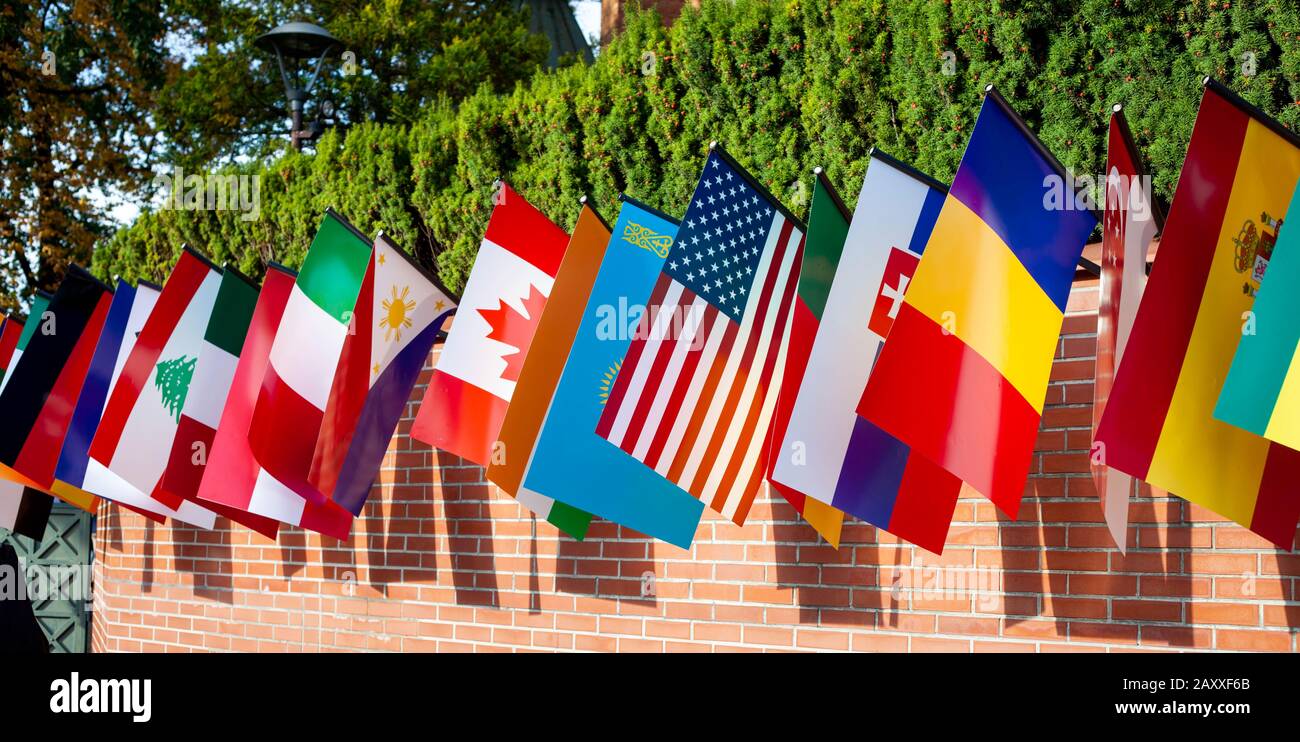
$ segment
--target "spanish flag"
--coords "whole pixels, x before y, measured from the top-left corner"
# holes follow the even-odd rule
[[[1215,418],[1215,407],[1254,302],[1263,270],[1255,259],[1270,252],[1300,174],[1300,140],[1217,83],[1208,80],[1159,251],[1105,410],[1096,432],[1096,450],[1110,466],[1208,508],[1260,534],[1282,548],[1290,548],[1300,514],[1300,453]]]
[[[857,409],[858,414],[984,494],[1001,510],[1015,518],[1024,489],[1075,266],[1098,219],[1076,199],[1072,180],[1007,104],[990,86],[963,158]]]
[[[1231,368],[1215,409],[1215,418],[1291,448],[1300,450],[1300,338],[1300,233],[1293,224],[1277,234],[1266,225],[1256,223],[1241,236],[1237,257],[1242,264],[1251,266],[1252,276],[1257,272],[1264,276],[1248,322],[1238,344]],[[1288,212],[1293,220],[1300,212],[1300,190],[1298,186],[1292,197]]]

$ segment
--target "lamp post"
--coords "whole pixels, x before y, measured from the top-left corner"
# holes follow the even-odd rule
[[[296,150],[301,150],[303,142],[314,140],[321,132],[317,126],[304,131],[302,124],[304,104],[312,88],[318,79],[325,59],[330,53],[341,46],[341,42],[320,26],[304,22],[292,22],[281,25],[257,38],[254,43],[259,49],[275,55],[281,74],[292,117],[290,136],[292,144]],[[304,85],[302,81],[303,68],[312,66],[314,61],[314,67]]]

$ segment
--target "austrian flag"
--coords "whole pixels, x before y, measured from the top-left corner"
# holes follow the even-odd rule
[[[327,499],[310,481],[313,458],[329,398],[334,376],[348,336],[353,314],[370,261],[372,242],[331,209],[325,216],[307,254],[292,291],[270,353],[270,361],[255,408],[249,433],[251,449],[264,471],[307,500],[320,504]]]

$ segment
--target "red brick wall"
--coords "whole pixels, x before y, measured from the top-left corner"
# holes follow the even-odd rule
[[[505,651],[540,649],[619,651],[834,650],[959,651],[1089,651],[1197,649],[1297,650],[1296,627],[1300,627],[1300,556],[1279,552],[1243,529],[1178,499],[1143,492],[1132,508],[1133,534],[1128,557],[1111,548],[1087,472],[1096,304],[1095,284],[1080,284],[1073,293],[1049,394],[1031,485],[1018,522],[1007,522],[983,498],[962,498],[944,556],[938,558],[855,521],[846,526],[841,550],[832,550],[783,502],[760,498],[744,528],[707,513],[689,553],[597,520],[583,544],[561,536],[484,482],[482,470],[412,442],[400,428],[383,479],[348,544],[287,528],[276,544],[241,528],[207,531],[156,525],[114,506],[100,511],[95,539],[98,562],[93,637],[94,651],[301,650]],[[655,596],[641,597],[642,574],[655,574]]]

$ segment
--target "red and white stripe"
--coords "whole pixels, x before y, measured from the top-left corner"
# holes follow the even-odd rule
[[[804,237],[781,213],[776,214],[740,324],[667,275],[661,275],[608,402],[598,433],[738,524],[743,523],[762,482],[766,452],[766,440],[783,374]]]

